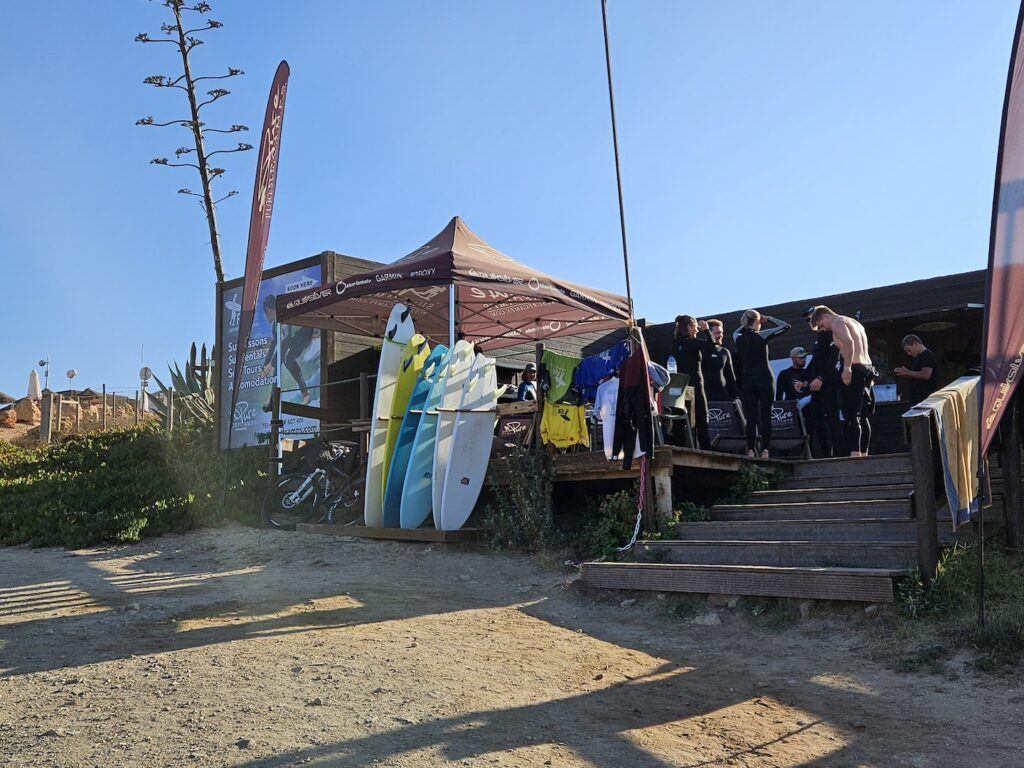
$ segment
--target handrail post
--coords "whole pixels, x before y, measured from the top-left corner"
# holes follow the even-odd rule
[[[271,389],[271,396],[270,443],[271,457],[269,461],[272,475],[277,476],[281,474],[283,461],[281,448],[280,433],[283,422],[281,418],[281,387],[276,385]]]
[[[935,468],[932,440],[931,415],[928,411],[904,417],[913,471],[913,511],[916,523],[918,567],[924,585],[929,586],[935,576],[938,562],[938,538],[937,534]]]

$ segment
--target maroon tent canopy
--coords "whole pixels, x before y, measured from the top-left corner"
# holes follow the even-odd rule
[[[563,281],[513,260],[480,239],[456,216],[437,236],[407,256],[371,272],[348,277],[342,281],[281,295],[277,300],[277,317],[280,322],[362,335],[382,336],[389,313],[395,303],[403,303],[411,308],[418,332],[435,342],[449,343],[450,335],[484,345],[487,351],[535,340],[624,327],[631,313],[624,297]]]

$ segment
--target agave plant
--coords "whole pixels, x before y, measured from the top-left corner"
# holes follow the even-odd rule
[[[180,423],[185,420],[191,420],[206,425],[212,425],[215,417],[215,392],[209,383],[214,379],[208,373],[212,367],[212,361],[206,366],[205,345],[203,351],[204,366],[201,368],[195,364],[195,345],[193,344],[189,362],[183,373],[176,361],[168,367],[171,383],[170,388],[154,375],[153,377],[160,389],[160,393],[151,399],[151,408],[162,416],[166,423],[168,419],[168,405],[173,391],[173,413],[175,422]]]

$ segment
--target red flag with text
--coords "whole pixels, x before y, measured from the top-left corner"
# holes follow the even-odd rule
[[[283,119],[290,70],[286,61],[281,61],[274,77],[266,109],[258,156],[250,220],[245,269],[230,407],[231,417],[228,430],[227,447],[231,447],[231,436],[239,384],[245,360],[245,352],[251,330],[262,275],[265,253],[268,241],[275,196]]]
[[[1018,384],[1024,357],[1024,57],[1022,53],[1021,24],[1024,17],[1023,2],[1018,17],[1004,101],[995,185],[986,291],[981,403],[979,456],[984,457],[1006,408]]]

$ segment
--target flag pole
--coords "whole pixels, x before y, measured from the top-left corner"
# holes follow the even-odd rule
[[[627,243],[619,151],[613,85],[608,26],[606,9],[608,0],[601,0],[601,5],[605,55],[613,145],[617,187],[621,240],[624,267],[626,291],[629,314],[629,323],[632,328],[634,321],[633,304],[631,290]]]

